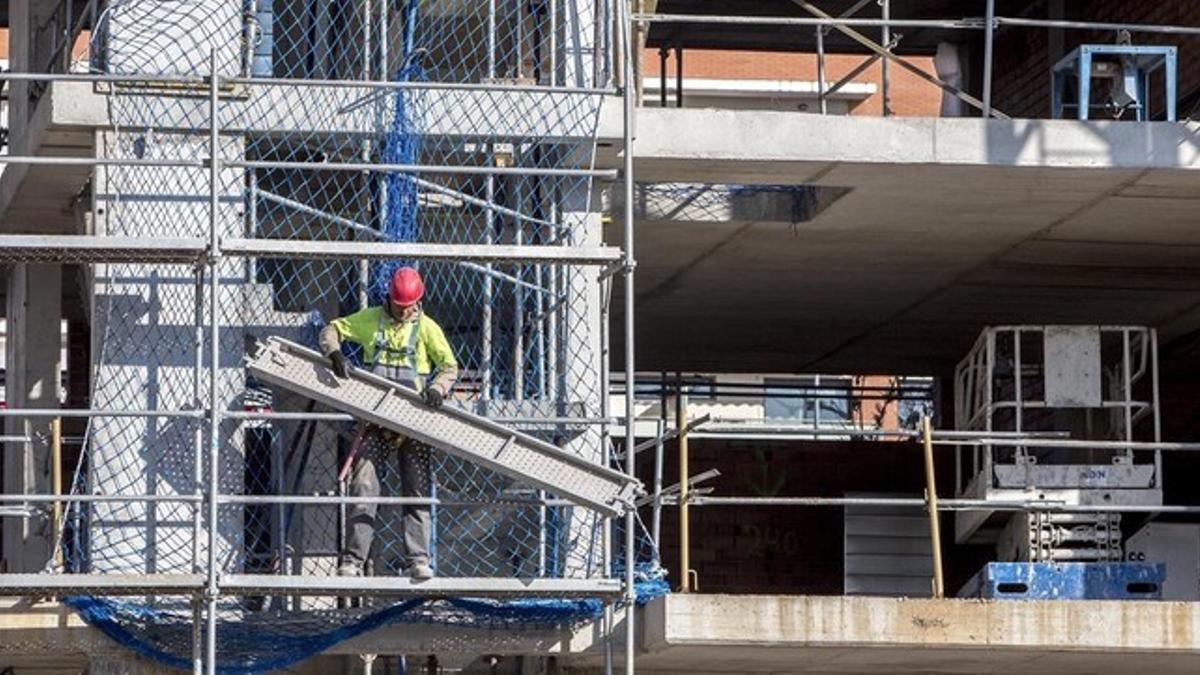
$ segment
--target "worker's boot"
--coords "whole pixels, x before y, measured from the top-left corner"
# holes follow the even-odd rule
[[[362,576],[362,564],[354,560],[348,559],[341,562],[337,570],[338,576],[347,577],[357,577]]]
[[[434,577],[434,572],[431,566],[426,563],[417,563],[408,567],[406,571],[407,575],[413,580],[426,580]]]

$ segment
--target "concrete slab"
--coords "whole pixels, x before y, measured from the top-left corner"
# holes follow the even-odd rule
[[[1200,279],[1192,272],[1200,262],[1200,189],[1195,187],[1200,161],[1200,125],[1042,120],[919,119],[835,117],[780,112],[642,108],[639,112],[634,157],[637,181],[818,185],[851,189],[810,221],[798,223],[707,218],[690,223],[643,218],[637,226],[639,367],[649,370],[781,371],[946,373],[968,348],[980,328],[988,323],[1085,322],[1149,323],[1163,330],[1163,343],[1199,327]],[[673,328],[684,321],[709,326],[702,336],[681,336]]]
[[[1027,602],[783,596],[721,596],[694,594],[669,596],[651,603],[643,613],[642,632],[644,653],[638,658],[639,672],[731,673],[736,672],[839,673],[877,672],[910,673],[1005,673],[1017,669],[1030,675],[1061,673],[1122,672],[1144,669],[1151,663],[1158,673],[1192,673],[1200,656],[1200,604],[1157,602]],[[570,657],[572,666],[595,667],[595,656]]]
[[[922,600],[862,597],[794,596],[733,596],[693,594],[668,596],[654,601],[639,613],[639,672],[737,673],[754,672],[803,673],[850,673],[882,671],[897,673],[1008,673],[1017,669],[1028,675],[1152,670],[1165,675],[1194,672],[1200,657],[1200,603],[1145,602]],[[437,653],[448,657],[477,653],[554,655],[572,672],[599,672],[604,642],[595,625],[574,632],[472,630],[467,637],[460,628],[425,625],[400,625],[379,629],[334,646],[326,656],[368,653]],[[0,608],[0,656],[21,663],[45,662],[48,667],[79,662],[84,655],[111,651],[114,645],[67,609],[54,603],[9,603]],[[299,670],[321,672],[316,661],[302,665]],[[624,634],[621,622],[615,634]]]
[[[475,139],[483,137],[537,138],[544,141],[591,142],[605,96],[595,93],[413,89],[407,90],[410,109],[419,127],[431,135]],[[292,133],[310,142],[317,137],[375,135],[393,116],[395,91],[366,86],[318,86],[296,81],[289,84],[276,83],[239,86],[221,95],[217,115],[224,133],[268,134],[281,137]],[[206,128],[210,123],[206,90],[157,96],[152,88],[126,96],[139,96],[138,105],[122,105],[119,122],[126,128],[152,127],[158,131],[189,131]],[[47,88],[49,125],[56,130],[103,128],[112,125],[112,107],[110,87],[88,82],[51,82]],[[605,107],[619,112],[619,105],[609,104]]]
[[[639,366],[651,370],[907,372],[925,374],[947,373],[983,325],[1000,322],[1148,322],[1163,330],[1163,344],[1200,327],[1200,281],[1190,270],[1200,267],[1200,184],[1200,124],[843,117],[784,112],[668,108],[639,110],[633,151],[638,181],[816,185],[850,190],[811,220],[794,224],[763,213],[748,221],[739,209],[696,219],[642,220],[637,230]],[[6,231],[71,231],[73,200],[87,180],[87,170],[13,167],[0,178],[0,226]],[[88,154],[95,126],[108,124],[105,96],[86,83],[56,83],[42,100],[34,127],[40,153]],[[358,102],[366,90],[311,91],[299,100],[281,88],[264,88],[224,102],[230,120],[239,119],[235,107],[274,109],[275,116],[250,115],[287,129],[309,128],[315,109]],[[599,168],[618,168],[621,149],[620,100],[601,97],[598,111],[586,102],[572,109],[586,129],[586,116],[598,115]],[[491,120],[517,134],[537,134],[538,100],[522,98],[512,114]],[[360,132],[369,106],[320,122],[323,131]],[[203,101],[175,104],[170,114],[193,123]],[[706,331],[679,335],[680,321],[706,326]],[[445,116],[442,130],[454,136],[455,116]],[[442,102],[482,103],[457,93]],[[621,235],[614,224],[606,235],[615,242]],[[622,358],[618,330],[614,358]]]
[[[727,162],[757,162],[760,167],[775,162],[823,166],[840,163],[1086,169],[1194,169],[1200,167],[1200,123],[1148,123],[1060,120],[985,120],[973,118],[883,118],[817,115],[791,112],[699,109],[643,108],[638,111],[635,146],[635,169],[639,169],[639,180],[657,179],[655,169],[673,170],[670,180],[685,181],[684,171],[697,175],[710,172]],[[670,167],[671,159],[704,160],[700,165]],[[747,182],[728,171],[723,182]]]

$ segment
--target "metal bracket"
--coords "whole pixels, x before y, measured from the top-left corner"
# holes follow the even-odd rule
[[[688,479],[689,491],[689,495],[694,494],[701,496],[711,493],[715,488],[700,488],[694,487],[701,483],[712,479],[722,475],[720,471],[714,468],[693,476]],[[662,489],[659,496],[666,503],[666,498],[671,498],[673,503],[677,503],[677,496],[680,491],[680,484],[676,483]],[[637,501],[636,505],[640,507],[653,502],[654,496],[650,495]]]
[[[660,441],[665,442],[679,436],[679,430],[672,428],[663,433],[660,437],[651,438],[634,446],[633,452],[634,456],[643,451],[655,446]],[[686,425],[684,431],[689,434],[698,427],[712,420],[711,414],[706,414],[693,420]]]
[[[636,261],[627,262],[622,261],[603,267],[598,274],[598,280],[603,281],[619,274],[626,274],[634,272],[636,268]]]

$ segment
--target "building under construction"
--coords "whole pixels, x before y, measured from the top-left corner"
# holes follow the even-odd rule
[[[1200,660],[1200,476],[1200,232],[1200,189],[1191,186],[1200,154],[1200,5],[1046,0],[757,0],[722,4],[687,0],[29,0],[0,7],[8,45],[0,109],[0,241],[5,337],[0,554],[0,667],[8,672],[600,673],[887,672],[1194,672]],[[424,276],[423,310],[444,328],[459,374],[441,407],[371,370],[370,349],[345,348],[350,374],[338,377],[317,336],[335,318],[388,302],[388,279],[407,266]],[[413,497],[391,459],[379,460],[380,496],[362,496],[347,479],[368,429],[432,447],[430,494]],[[406,573],[406,513],[429,513],[432,579]],[[341,554],[365,504],[375,536],[362,575],[341,574]]]

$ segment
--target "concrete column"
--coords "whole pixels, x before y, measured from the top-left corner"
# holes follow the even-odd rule
[[[603,368],[601,336],[601,290],[594,269],[566,267],[564,290],[572,300],[565,306],[564,315],[562,397],[567,402],[584,404],[586,416],[598,416],[601,411],[600,377]],[[606,545],[607,537],[601,534],[597,542],[593,512],[578,508],[570,510],[566,524],[570,551],[566,552],[562,576],[570,578],[582,578],[607,573],[600,554],[591,552],[594,547]],[[600,185],[593,183],[590,194],[579,186],[571,190],[562,199],[562,223],[575,232],[573,244],[579,246],[599,246],[603,236],[601,214],[596,210],[602,202]],[[596,462],[603,462],[605,452],[599,427],[592,426],[566,444],[565,449],[574,454]],[[610,345],[621,337],[610,335]],[[613,410],[610,414],[621,415],[621,411]],[[621,296],[614,293],[615,303]],[[577,298],[586,298],[586,302],[579,302]],[[622,362],[614,359],[614,367]]]
[[[14,72],[24,72],[29,70],[29,54],[32,31],[30,18],[33,2],[17,2],[9,5],[9,67]],[[27,154],[27,136],[25,123],[28,118],[28,94],[30,82],[26,81],[14,81],[9,83],[10,90],[8,120],[10,153],[16,155]]]
[[[10,68],[15,72],[43,72],[47,65],[56,30],[61,31],[61,26],[50,20],[58,4],[57,0],[27,0],[23,2],[9,3],[9,56]],[[42,91],[44,84],[25,81],[15,81],[9,83],[11,89],[9,119],[11,153],[15,155],[28,154],[26,124],[32,113],[30,102],[30,91]]]
[[[7,286],[6,397],[8,408],[57,408],[62,365],[61,360],[61,266],[19,264],[10,267]],[[48,493],[52,491],[50,479],[50,419],[5,418],[5,435],[31,437],[33,442],[5,444],[4,455],[4,493]],[[3,557],[8,572],[38,572],[49,559],[52,548],[49,509],[39,509],[31,518],[3,518]]]

